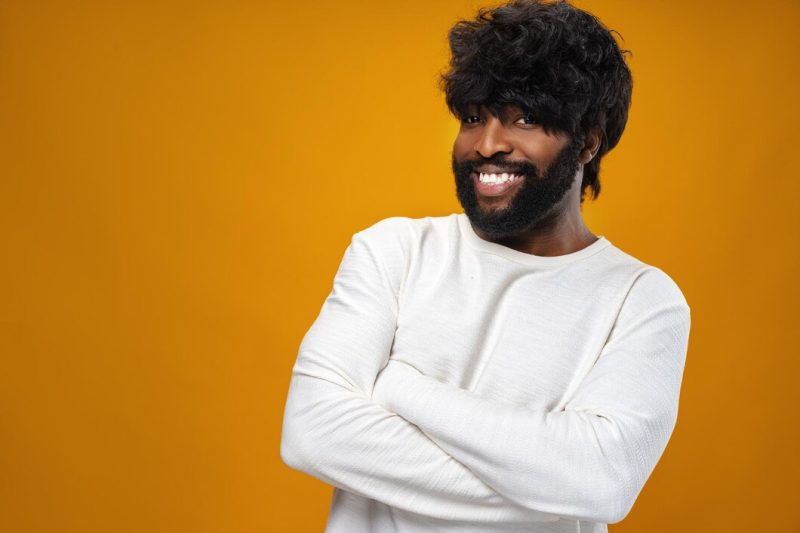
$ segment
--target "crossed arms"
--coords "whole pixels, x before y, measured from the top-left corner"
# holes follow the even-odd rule
[[[293,371],[283,421],[281,457],[287,465],[347,491],[411,512],[443,519],[484,523],[501,522],[522,523],[569,518],[611,523],[624,519],[664,450],[676,422],[678,396],[688,340],[689,309],[676,287],[659,269],[644,271],[630,292],[610,338],[596,364],[562,410],[553,412],[497,403],[422,374],[405,362],[389,359],[397,318],[397,296],[403,252],[383,234],[390,229],[388,219],[354,235],[337,272],[332,290],[315,321],[303,339]]]

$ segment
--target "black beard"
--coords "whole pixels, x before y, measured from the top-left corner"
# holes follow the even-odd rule
[[[455,177],[457,197],[465,213],[474,225],[493,240],[515,235],[539,225],[546,225],[552,210],[564,197],[573,185],[579,165],[578,158],[581,147],[578,142],[571,142],[561,150],[544,175],[540,171],[536,166],[528,162],[514,162],[506,160],[504,154],[496,154],[490,158],[481,157],[477,160],[466,160],[460,163],[452,156],[452,169]],[[495,165],[524,177],[524,181],[508,203],[504,208],[485,210],[480,206],[472,175],[476,168],[484,164]]]

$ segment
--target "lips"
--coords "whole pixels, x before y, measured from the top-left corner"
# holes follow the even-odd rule
[[[487,174],[500,174],[504,173],[515,174],[521,173],[512,169],[511,170],[489,165],[484,165],[484,166],[472,168],[475,172]]]
[[[484,183],[480,181],[478,172],[472,172],[471,175],[475,188],[479,195],[489,197],[497,197],[502,196],[513,189],[518,188],[521,183],[525,180],[525,177],[521,175],[516,179],[512,181],[507,181],[503,183]]]

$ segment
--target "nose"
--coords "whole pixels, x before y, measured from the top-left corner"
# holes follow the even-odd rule
[[[512,147],[506,136],[505,129],[500,119],[490,114],[489,114],[484,127],[481,129],[481,133],[474,147],[475,151],[480,154],[485,158],[489,158],[498,152],[511,153]]]

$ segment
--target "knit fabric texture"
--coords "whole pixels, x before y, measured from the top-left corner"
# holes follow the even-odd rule
[[[283,422],[280,454],[286,464],[335,487],[326,529],[327,533],[506,532],[607,532],[607,524],[621,521],[628,513],[664,451],[675,426],[690,327],[690,309],[679,287],[665,272],[625,253],[603,236],[582,250],[559,256],[535,256],[480,238],[463,212],[446,216],[417,218],[390,217],[354,234],[334,278],[332,290],[302,341],[292,373]]]

